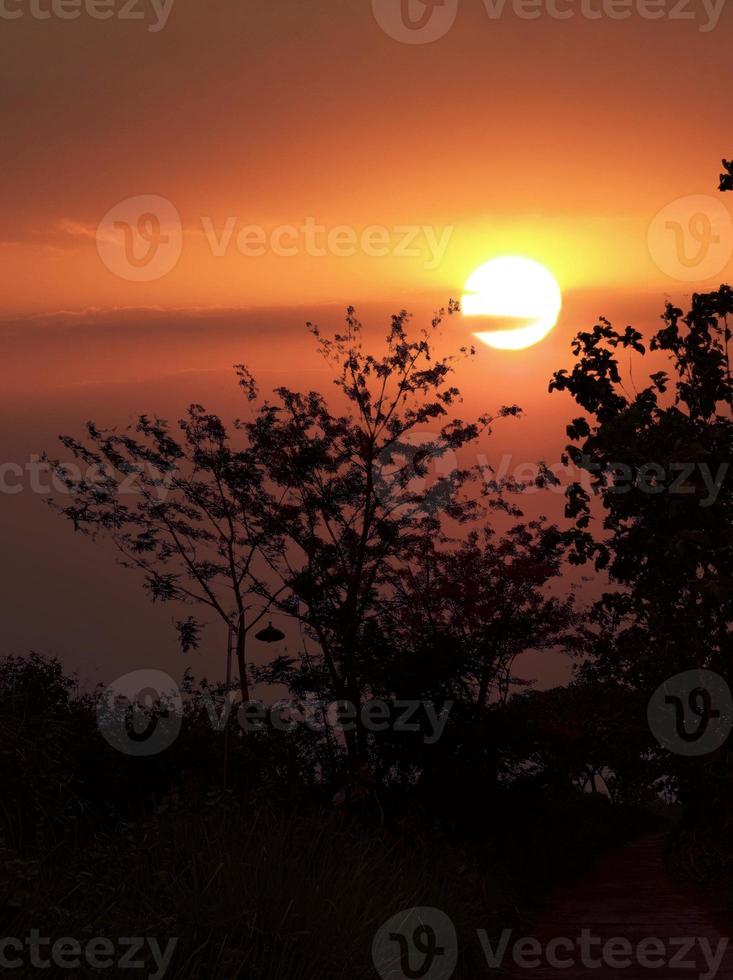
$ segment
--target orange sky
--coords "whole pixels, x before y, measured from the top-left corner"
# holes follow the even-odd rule
[[[346,303],[356,303],[371,328],[383,327],[390,313],[407,306],[425,321],[436,306],[459,294],[472,269],[496,255],[520,253],[549,266],[566,298],[558,327],[544,342],[525,352],[482,351],[458,381],[466,394],[466,416],[518,401],[528,414],[485,451],[513,454],[514,464],[559,460],[572,407],[564,396],[546,394],[551,371],[569,364],[569,339],[601,314],[651,332],[667,295],[681,302],[692,289],[730,279],[733,236],[728,198],[716,192],[720,158],[733,152],[729,135],[732,13],[724,8],[710,30],[710,0],[674,0],[554,0],[575,16],[560,20],[548,14],[548,0],[521,0],[543,8],[538,19],[525,20],[510,8],[492,20],[483,0],[459,0],[455,24],[433,44],[402,44],[383,31],[368,0],[174,0],[163,30],[155,30],[154,0],[135,0],[144,20],[34,18],[27,0],[0,0],[0,175],[0,347],[3,369],[0,462],[22,468],[21,491],[2,496],[0,524],[6,555],[6,652],[54,652],[92,672],[148,664],[180,669],[168,611],[153,608],[108,552],[76,538],[29,488],[28,466],[42,450],[56,451],[59,432],[79,433],[89,416],[103,425],[124,424],[141,411],[175,417],[194,399],[229,417],[242,411],[230,365],[246,360],[270,390],[275,384],[326,388],[328,381],[302,325],[309,318],[336,325]],[[142,198],[169,242],[131,279],[118,224],[136,230],[140,212],[119,202]],[[633,5],[629,19],[582,17],[580,5]],[[263,256],[243,255],[236,241],[249,225],[267,242]],[[196,671],[219,670],[222,636],[213,636],[197,662]],[[307,223],[325,228],[314,250],[301,232],[284,234]],[[415,227],[413,257],[393,254],[406,235],[401,226]],[[642,17],[645,2],[665,7],[661,20]],[[452,340],[471,340],[465,323],[451,322]],[[365,240],[386,242],[387,255],[366,254]],[[559,520],[563,501],[556,496],[541,505]],[[150,195],[164,199],[164,215],[153,209]],[[287,255],[272,249],[277,228]],[[137,262],[148,247],[143,239],[132,253]],[[155,228],[141,227],[157,243]]]
[[[455,295],[474,266],[499,253],[523,253],[548,264],[564,288],[674,288],[674,282],[650,258],[646,232],[658,209],[685,195],[714,196],[720,157],[728,151],[724,129],[729,115],[730,11],[724,9],[712,30],[703,0],[683,0],[692,19],[645,19],[635,8],[628,19],[541,16],[524,21],[508,7],[501,19],[490,19],[481,0],[460,0],[456,22],[443,38],[423,46],[398,43],[381,30],[369,0],[280,0],[273,2],[175,0],[164,28],[154,33],[149,0],[137,0],[146,21],[34,19],[29,15],[0,23],[3,153],[0,311],[15,313],[109,307],[243,307],[384,299],[398,305],[426,291]],[[169,200],[182,219],[182,255],[172,271],[150,282],[130,282],[104,267],[94,243],[100,220],[121,201],[152,193]],[[360,236],[366,227],[426,226],[451,238],[437,262],[425,246],[417,257],[309,254],[300,241],[295,255],[242,256],[235,235],[246,226],[300,226],[308,218],[330,230],[345,225]],[[223,256],[214,256],[205,228],[219,238],[231,218],[234,235]],[[6,8],[24,9],[30,0],[5,0]],[[561,0],[562,9],[578,7],[582,0]]]

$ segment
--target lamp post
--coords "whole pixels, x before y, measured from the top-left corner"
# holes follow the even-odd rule
[[[229,700],[232,678],[232,662],[234,635],[237,629],[229,620],[228,624],[226,686],[225,701],[224,760],[223,789],[226,790],[228,785],[229,745],[230,731],[229,718],[225,703]],[[272,621],[268,621],[268,626],[255,635],[256,640],[269,644],[277,642],[285,638],[285,634],[273,626]],[[240,629],[243,621],[240,619]]]
[[[224,758],[223,789],[227,790],[228,778],[229,736],[230,727],[228,711],[226,710],[231,688],[232,662],[234,626],[228,621],[227,654],[226,685],[224,712],[225,723],[224,740]]]
[[[284,639],[284,633],[273,626],[272,621],[270,620],[267,627],[255,634],[255,638],[259,641],[271,644]]]

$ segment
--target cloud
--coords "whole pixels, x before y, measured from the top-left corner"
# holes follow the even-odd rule
[[[20,228],[8,234],[7,231],[0,239],[0,246],[12,247],[16,246],[64,250],[77,250],[94,244],[96,236],[96,226],[87,224],[73,219],[63,218],[44,228]]]

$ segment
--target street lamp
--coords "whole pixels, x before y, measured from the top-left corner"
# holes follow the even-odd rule
[[[237,628],[229,620],[228,625],[227,652],[226,690],[226,698],[228,701],[232,680],[232,661],[234,638]],[[278,642],[284,638],[285,634],[273,626],[272,621],[268,621],[268,626],[257,633],[255,637],[258,641],[270,644]],[[229,720],[228,715],[225,711],[224,752],[224,770],[223,787],[226,791],[228,778],[229,742]],[[242,626],[242,621],[240,617],[240,629]]]
[[[259,641],[271,644],[284,639],[285,634],[281,631],[273,626],[272,621],[269,621],[268,626],[256,634],[255,638]]]

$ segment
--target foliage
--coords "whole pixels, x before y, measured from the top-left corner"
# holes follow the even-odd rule
[[[333,368],[342,404],[335,411],[318,392],[303,394],[278,388],[278,403],[264,406],[250,430],[250,438],[279,498],[277,521],[287,545],[278,555],[278,572],[290,591],[279,605],[298,619],[317,647],[316,656],[301,657],[299,665],[279,663],[280,672],[290,669],[289,682],[360,706],[372,680],[372,665],[386,596],[393,576],[414,563],[426,525],[440,538],[442,522],[466,523],[480,513],[478,497],[462,491],[479,473],[452,465],[433,494],[427,494],[422,483],[429,468],[488,431],[493,420],[488,414],[468,423],[454,416],[461,395],[452,381],[454,357],[436,358],[432,341],[444,315],[456,312],[453,305],[436,315],[429,330],[410,340],[407,312],[394,316],[380,357],[364,351],[361,325],[350,308],[344,333],[328,338],[312,326],[323,356]],[[365,736],[359,727],[348,748],[355,757],[364,756]],[[501,417],[519,414],[516,406],[499,411]]]
[[[727,475],[733,450],[732,386],[728,355],[730,332],[727,319],[733,310],[733,291],[725,285],[715,292],[694,295],[688,314],[668,304],[663,317],[664,327],[653,336],[650,350],[666,355],[670,369],[650,374],[651,384],[629,395],[621,376],[618,353],[630,348],[643,358],[647,355],[639,333],[630,327],[620,334],[605,320],[577,337],[573,351],[579,359],[571,373],[557,372],[550,390],[567,390],[592,419],[576,418],[567,430],[576,445],[567,447],[572,461],[592,475],[593,491],[599,495],[603,507],[602,534],[592,536],[588,530],[595,518],[589,495],[578,482],[568,489],[567,515],[574,520],[574,561],[593,559],[599,569],[606,568],[620,590],[605,593],[595,612],[600,632],[594,651],[609,677],[622,678],[649,691],[669,675],[689,667],[707,666],[729,676],[730,623],[733,619],[733,550],[731,543],[733,496]]]
[[[86,443],[66,435],[61,442],[88,467],[82,478],[70,465],[55,461],[55,469],[74,502],[57,508],[80,531],[92,534],[103,532],[111,537],[123,557],[121,563],[142,573],[144,585],[154,602],[179,602],[199,605],[211,611],[236,632],[236,652],[243,700],[249,696],[245,650],[247,636],[265,616],[269,603],[263,599],[256,561],[278,548],[277,532],[271,521],[271,504],[256,455],[243,438],[235,445],[221,419],[192,404],[186,417],[178,422],[182,435],[176,440],[167,421],[140,416],[133,433],[102,429],[88,422]],[[198,647],[202,623],[190,615],[176,624],[183,651]],[[254,383],[243,367],[237,373],[250,401],[257,397]]]
[[[167,421],[140,416],[134,434],[88,425],[86,442],[64,436],[63,445],[88,466],[85,479],[59,460],[55,465],[74,501],[59,508],[79,531],[110,534],[129,567],[139,570],[153,601],[193,603],[213,611],[235,631],[242,697],[248,699],[251,666],[245,658],[246,637],[271,607],[298,621],[303,643],[295,658],[277,657],[267,670],[255,670],[256,679],[286,684],[296,697],[347,700],[357,707],[356,733],[347,737],[346,746],[353,769],[367,760],[368,748],[358,709],[374,691],[395,694],[410,673],[424,690],[456,692],[486,708],[489,697],[508,690],[513,659],[527,647],[541,648],[569,641],[573,598],[563,602],[544,596],[545,585],[560,574],[563,552],[561,535],[540,521],[516,526],[498,543],[488,525],[454,545],[450,532],[483,519],[497,506],[521,517],[502,497],[502,488],[477,468],[457,465],[459,451],[490,431],[495,420],[521,414],[515,405],[466,423],[456,414],[461,395],[453,380],[457,358],[471,357],[472,349],[439,358],[434,351],[441,322],[458,310],[454,303],[437,313],[427,330],[411,336],[407,312],[393,316],[381,355],[367,352],[353,308],[347,311],[345,332],[328,337],[311,325],[321,353],[333,371],[337,395],[334,407],[318,392],[301,393],[282,387],[247,420],[228,429],[218,417],[193,404],[176,437]],[[191,614],[177,623],[183,650],[197,647],[202,624]],[[250,404],[259,398],[253,377],[242,364],[236,371]],[[431,575],[442,583],[437,591],[427,585]],[[416,667],[424,653],[432,668]],[[444,471],[430,484],[431,469]],[[438,636],[431,624],[442,618]]]
[[[20,865],[10,851],[3,854],[4,920],[9,935],[23,936],[40,924],[48,937],[75,936],[82,944],[95,936],[155,936],[163,948],[171,936],[179,939],[168,976],[184,980],[205,975],[274,980],[373,976],[371,945],[375,932],[393,914],[419,904],[445,909],[457,927],[461,948],[458,978],[473,978],[486,968],[474,930],[482,927],[495,937],[503,927],[520,928],[550,886],[582,866],[600,849],[638,830],[636,814],[577,793],[546,798],[518,813],[508,798],[499,807],[506,815],[470,840],[445,830],[411,802],[395,799],[380,817],[342,813],[314,795],[297,789],[283,776],[233,794],[208,793],[196,801],[171,793],[161,799],[153,812],[123,818],[107,832],[101,828],[90,840],[75,841],[72,834],[32,864]],[[96,975],[82,965],[80,976]],[[575,830],[572,839],[565,831],[570,823]],[[207,754],[205,739],[198,749]]]

